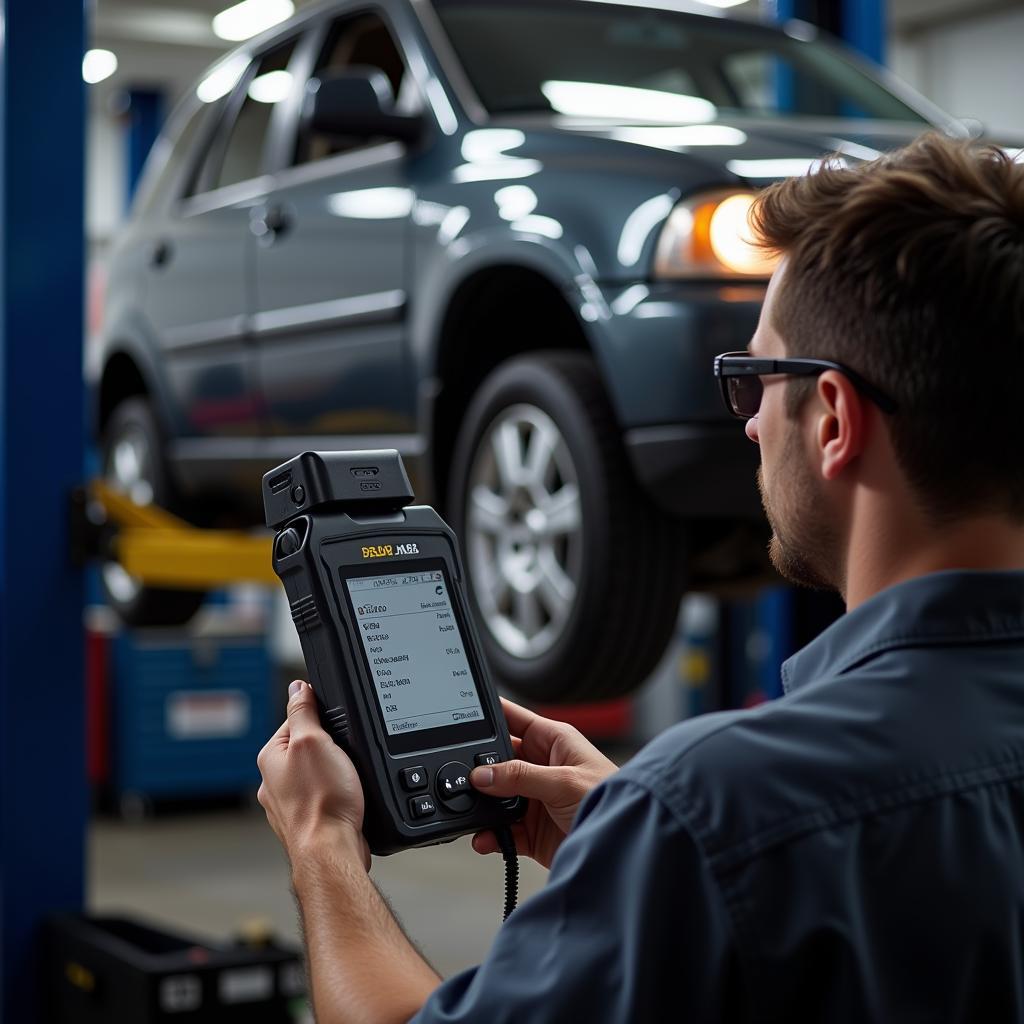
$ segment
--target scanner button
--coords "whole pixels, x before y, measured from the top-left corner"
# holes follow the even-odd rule
[[[440,800],[448,810],[457,813],[463,813],[471,809],[476,804],[475,794],[470,785],[469,778],[470,770],[468,766],[459,762],[448,762],[438,770],[435,783],[435,790]]]
[[[500,762],[501,758],[499,754],[495,752],[486,752],[475,755],[474,762],[476,766],[492,766]]]
[[[286,557],[294,553],[300,549],[302,543],[302,539],[297,531],[293,528],[288,528],[279,535],[277,539],[277,552],[279,557]]]
[[[432,798],[428,795],[412,797],[409,802],[411,814],[413,818],[423,818],[433,816],[436,812],[436,807]]]
[[[428,777],[425,768],[421,766],[403,769],[400,774],[401,781],[403,788],[410,792],[415,792],[427,788],[428,782]]]

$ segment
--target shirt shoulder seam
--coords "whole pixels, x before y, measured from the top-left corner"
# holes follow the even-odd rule
[[[952,770],[887,791],[869,794],[859,799],[847,801],[831,806],[820,806],[805,814],[772,825],[744,839],[717,849],[705,849],[709,864],[716,873],[733,870],[777,847],[814,833],[852,822],[869,814],[891,812],[956,793],[1014,781],[1024,777],[1024,757],[1018,755],[1009,760],[970,770]]]
[[[902,650],[913,647],[934,647],[972,644],[997,643],[1024,639],[1024,626],[997,632],[989,630],[983,633],[971,632],[933,634],[913,633],[902,635],[890,636],[858,649],[846,658],[838,660],[836,667],[822,674],[820,678],[825,679],[834,678],[860,666],[875,656],[891,651]]]

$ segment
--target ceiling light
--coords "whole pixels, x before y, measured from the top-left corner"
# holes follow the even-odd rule
[[[214,17],[212,23],[213,31],[218,37],[230,41],[239,41],[247,39],[289,18],[294,12],[294,5],[291,0],[242,0],[244,1],[224,10]]]
[[[284,70],[275,70],[259,76],[252,80],[248,89],[248,96],[255,101],[268,104],[274,104],[286,98],[291,90],[292,80],[291,74]]]
[[[118,62],[116,55],[111,51],[104,49],[91,49],[85,53],[82,63],[82,73],[84,81],[89,84],[95,84],[109,78],[117,70]]]
[[[242,55],[238,55],[217,65],[199,84],[196,89],[197,96],[203,103],[210,103],[219,99],[231,91],[237,83],[248,66],[248,58]]]
[[[546,81],[541,84],[541,91],[556,112],[572,116],[615,118],[635,121],[688,122],[710,122],[717,114],[716,107],[706,99],[678,93],[600,83],[565,81]]]
[[[739,177],[751,179],[776,179],[800,176],[815,173],[821,168],[823,161],[819,158],[795,157],[793,158],[744,159],[735,159],[727,161],[726,167]]]

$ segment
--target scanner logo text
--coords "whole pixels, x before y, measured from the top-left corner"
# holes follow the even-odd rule
[[[363,559],[368,559],[415,554],[419,554],[418,545],[415,543],[407,543],[403,544],[393,545],[362,546],[361,550]]]

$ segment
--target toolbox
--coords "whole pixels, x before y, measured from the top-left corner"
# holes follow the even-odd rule
[[[257,754],[273,730],[271,724],[273,671],[263,634],[241,631],[229,621],[216,623],[201,629],[123,629],[114,640],[112,787],[123,804],[128,797],[145,800],[240,793],[258,786]]]
[[[191,936],[168,932],[134,918],[70,914],[53,917],[44,923],[42,939],[43,988],[46,1024],[153,1024],[170,1021],[192,1024],[301,1024],[309,1019],[304,970],[299,952],[270,940],[260,944],[216,945]]]

